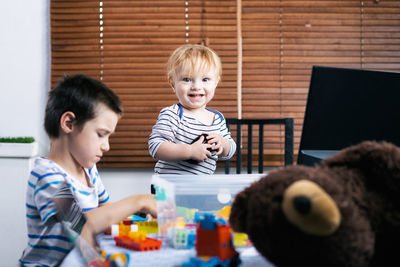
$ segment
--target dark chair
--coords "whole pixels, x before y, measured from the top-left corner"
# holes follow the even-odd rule
[[[247,173],[252,173],[253,139],[253,125],[258,125],[259,130],[258,145],[259,143],[258,150],[263,152],[258,154],[258,173],[263,173],[264,165],[264,125],[285,125],[284,150],[284,166],[293,164],[294,156],[293,152],[294,148],[294,125],[293,118],[267,119],[225,119],[230,130],[232,125],[236,125],[236,142],[237,146],[236,153],[236,173],[240,175],[242,167],[242,126],[247,124]],[[230,161],[228,159],[225,163],[225,174],[229,174],[230,170],[229,165]]]

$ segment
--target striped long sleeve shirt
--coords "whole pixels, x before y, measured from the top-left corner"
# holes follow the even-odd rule
[[[180,104],[175,104],[161,110],[156,123],[153,127],[148,143],[150,155],[154,158],[159,146],[166,141],[178,144],[191,144],[197,137],[203,133],[216,133],[228,139],[230,146],[229,154],[225,157],[219,157],[214,154],[203,162],[196,162],[188,160],[168,161],[159,160],[156,164],[154,169],[155,173],[164,174],[214,174],[216,167],[216,161],[219,159],[226,160],[231,158],[234,154],[236,150],[236,144],[232,138],[230,133],[227,128],[225,119],[221,113],[217,111],[209,109],[208,110],[215,113],[214,120],[211,125],[206,125],[200,122],[185,112]]]
[[[60,264],[62,260],[69,252],[73,246],[66,231],[61,224],[60,219],[68,221],[72,228],[79,232],[84,223],[83,213],[96,208],[101,204],[109,201],[109,196],[100,179],[96,166],[94,166],[90,169],[85,169],[90,186],[83,185],[54,162],[44,158],[36,159],[28,180],[26,199],[26,214],[28,234],[28,244],[24,251],[20,259],[20,263],[25,266],[55,266]],[[61,206],[56,204],[56,199],[63,200],[66,205]]]

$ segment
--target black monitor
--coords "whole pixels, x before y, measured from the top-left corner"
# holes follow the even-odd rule
[[[400,146],[400,73],[393,72],[314,66],[312,71],[308,96],[298,156],[297,164],[312,165],[344,148],[361,142],[365,140],[385,140]]]

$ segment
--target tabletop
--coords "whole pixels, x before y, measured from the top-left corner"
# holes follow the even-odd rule
[[[102,235],[97,239],[102,250],[111,253],[128,253],[130,258],[129,266],[158,266],[161,264],[166,267],[171,267],[180,266],[185,262],[189,261],[190,257],[195,257],[196,253],[195,249],[176,249],[169,247],[164,247],[160,250],[146,251],[142,252],[130,250],[125,248],[115,246],[115,242],[111,236]],[[249,267],[260,266],[269,267],[273,267],[275,266],[266,260],[252,247],[246,247],[237,249],[240,254],[240,258],[242,262],[240,266]],[[72,266],[77,267],[85,267],[85,264],[82,259],[79,251],[76,246],[66,257],[60,267],[68,267]]]

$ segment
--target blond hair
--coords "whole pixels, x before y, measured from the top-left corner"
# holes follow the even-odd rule
[[[217,76],[219,80],[222,74],[222,66],[221,61],[219,57],[214,50],[208,47],[201,45],[187,44],[177,48],[172,54],[169,59],[167,65],[167,74],[168,80],[175,77],[177,69],[184,64],[189,64],[193,72],[198,63],[200,60],[200,68],[206,67],[209,68],[215,68],[217,71]]]

